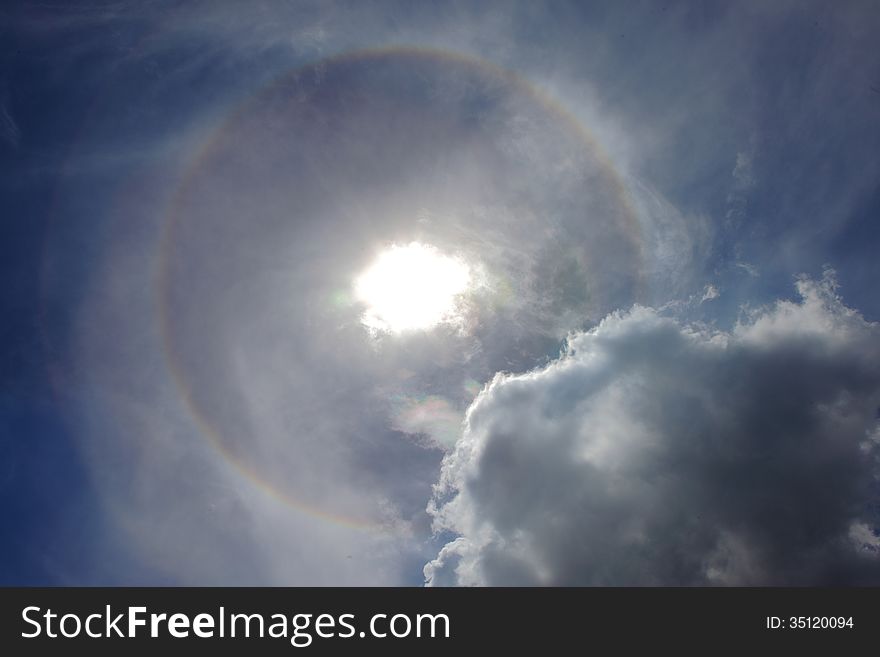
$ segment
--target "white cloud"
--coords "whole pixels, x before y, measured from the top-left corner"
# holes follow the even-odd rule
[[[738,262],[734,265],[737,267],[744,270],[750,277],[755,278],[759,277],[760,273],[757,267],[750,263],[744,262]]]
[[[461,429],[463,414],[447,399],[434,395],[414,397],[403,396],[392,401],[392,425],[394,429],[408,433],[427,437],[427,446],[448,449],[455,444]]]
[[[560,585],[828,584],[880,582],[880,562],[875,551],[877,519],[868,510],[880,470],[874,435],[880,392],[880,328],[844,305],[836,294],[831,271],[821,281],[799,279],[800,302],[781,301],[725,333],[689,327],[643,306],[609,316],[593,330],[571,336],[565,355],[544,369],[517,376],[498,375],[469,409],[463,438],[445,460],[430,510],[437,530],[457,534],[424,569],[429,584]]]
[[[732,174],[735,182],[738,188],[746,190],[754,186],[755,182],[753,167],[753,155],[749,152],[737,152],[736,161]]]
[[[700,303],[713,300],[720,296],[720,292],[716,286],[710,284],[707,285],[701,298]]]
[[[728,208],[726,214],[728,228],[734,231],[746,221],[749,210],[750,195],[757,183],[754,172],[754,145],[747,151],[741,151],[736,154],[735,165],[732,172],[732,185],[727,197]]]

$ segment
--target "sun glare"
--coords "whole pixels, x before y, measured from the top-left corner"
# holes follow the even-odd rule
[[[382,252],[363,274],[356,279],[354,287],[355,297],[367,306],[362,321],[370,329],[397,333],[431,328],[442,322],[456,319],[456,300],[470,286],[471,274],[469,267],[460,259],[445,255],[432,246],[416,242],[405,245],[394,245]]]

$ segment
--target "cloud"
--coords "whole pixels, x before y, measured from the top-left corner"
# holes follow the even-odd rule
[[[392,401],[395,410],[393,418],[393,428],[407,433],[426,437],[428,446],[446,449],[455,444],[461,429],[462,413],[453,406],[447,399],[434,395],[414,398],[404,396]]]
[[[627,184],[629,196],[640,222],[640,229],[646,252],[651,255],[644,268],[650,290],[647,298],[666,300],[678,298],[699,285],[698,279],[704,270],[711,253],[711,246],[715,237],[713,226],[706,216],[685,214],[658,191],[636,177],[628,176]]]
[[[732,231],[740,227],[747,217],[749,209],[749,195],[756,185],[754,170],[754,146],[748,151],[741,151],[736,154],[736,161],[732,173],[733,183],[727,197],[728,208],[725,215],[727,228]]]
[[[720,292],[716,286],[710,284],[707,285],[701,298],[700,303],[713,300],[720,296]]]
[[[745,271],[750,277],[755,278],[759,277],[760,275],[758,268],[751,264],[746,262],[736,262],[735,266]]]
[[[798,279],[799,302],[779,301],[726,332],[688,326],[642,306],[609,315],[593,330],[572,335],[562,356],[544,369],[517,376],[498,375],[469,408],[463,438],[445,460],[430,510],[437,531],[457,534],[424,569],[428,585],[814,585],[880,583],[876,510],[879,435],[876,415],[880,396],[880,327],[841,303],[831,271],[820,280]]]

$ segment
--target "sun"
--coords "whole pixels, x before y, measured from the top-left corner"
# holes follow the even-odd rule
[[[354,296],[367,307],[361,321],[371,330],[398,333],[429,329],[441,323],[455,320],[457,301],[471,284],[471,271],[467,264],[459,258],[446,255],[433,246],[417,242],[404,245],[393,245],[383,251],[369,267],[354,281]]]

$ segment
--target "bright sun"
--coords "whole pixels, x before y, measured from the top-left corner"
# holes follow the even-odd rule
[[[355,297],[368,306],[362,321],[369,329],[398,332],[428,329],[440,323],[454,318],[457,299],[471,284],[470,268],[460,259],[445,255],[432,246],[416,242],[406,245],[394,245],[382,252],[366,271],[357,278],[354,285]]]

